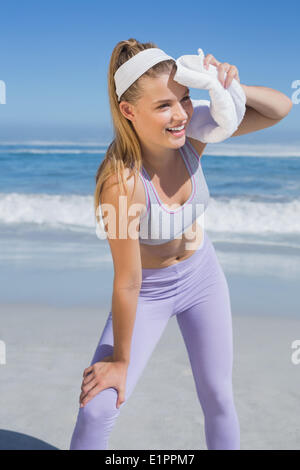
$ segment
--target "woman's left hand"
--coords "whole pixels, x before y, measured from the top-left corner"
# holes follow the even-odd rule
[[[221,83],[224,87],[224,88],[228,88],[231,84],[233,80],[234,79],[235,79],[240,83],[239,75],[237,67],[226,62],[224,63],[219,62],[212,54],[207,54],[204,59],[203,64],[204,62],[204,66],[207,70],[209,68],[209,64],[216,66],[218,73],[218,78]],[[225,78],[225,72],[227,72],[226,80]]]

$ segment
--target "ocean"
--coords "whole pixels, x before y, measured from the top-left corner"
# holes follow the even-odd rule
[[[3,142],[0,147],[0,303],[43,302],[66,304],[85,304],[100,305],[109,308],[111,299],[113,276],[113,267],[108,241],[97,238],[93,204],[93,194],[95,187],[95,174],[104,156],[108,143],[42,142],[21,143]],[[223,144],[207,145],[201,162],[210,192],[210,203],[205,215],[205,229],[213,242],[226,275],[246,279],[247,275],[254,281],[268,277],[279,283],[292,286],[300,285],[300,146]]]

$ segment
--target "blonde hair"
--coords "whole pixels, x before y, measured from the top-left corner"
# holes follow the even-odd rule
[[[112,175],[117,175],[118,183],[126,195],[128,195],[128,189],[123,177],[123,171],[126,167],[130,170],[129,179],[134,173],[134,186],[133,195],[136,188],[136,170],[141,171],[142,161],[141,149],[138,136],[131,122],[121,113],[115,87],[114,76],[117,69],[124,63],[139,52],[147,48],[158,47],[155,43],[151,42],[146,43],[142,43],[132,38],[121,41],[114,47],[109,64],[108,75],[108,90],[110,107],[114,132],[114,138],[107,148],[105,156],[96,173],[96,186],[94,194],[94,208],[97,221],[99,222],[99,217],[97,212],[100,202],[100,198],[104,183]],[[142,96],[143,92],[139,79],[146,76],[155,78],[162,73],[170,72],[176,63],[174,60],[170,59],[158,63],[149,69],[126,90],[120,98],[120,102],[123,100],[133,104]]]

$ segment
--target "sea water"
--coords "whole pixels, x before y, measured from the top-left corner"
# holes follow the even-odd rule
[[[93,202],[96,172],[104,157],[108,143],[79,144],[75,143],[32,142],[28,143],[0,143],[0,302],[49,302],[61,304],[84,304],[99,305],[109,308],[112,294],[113,266],[108,241],[97,236]],[[294,309],[300,304],[295,286],[300,283],[300,147],[231,144],[221,151],[211,151],[208,144],[201,159],[203,169],[210,192],[210,202],[204,217],[204,226],[216,249],[220,261],[230,283],[250,279],[252,287],[266,279],[273,279],[273,285],[294,289],[288,296],[295,296]]]

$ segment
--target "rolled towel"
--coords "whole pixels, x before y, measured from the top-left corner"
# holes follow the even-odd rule
[[[220,142],[228,138],[235,132],[243,118],[246,110],[246,96],[243,89],[237,80],[233,79],[229,87],[225,89],[218,79],[218,72],[216,67],[210,64],[206,70],[203,63],[204,57],[203,49],[199,48],[198,55],[185,55],[181,56],[176,60],[177,70],[174,76],[174,80],[181,84],[193,88],[208,89],[211,100],[191,100],[194,108],[193,116],[186,129],[186,136],[207,143],[213,143]],[[227,75],[225,71],[225,80]]]

